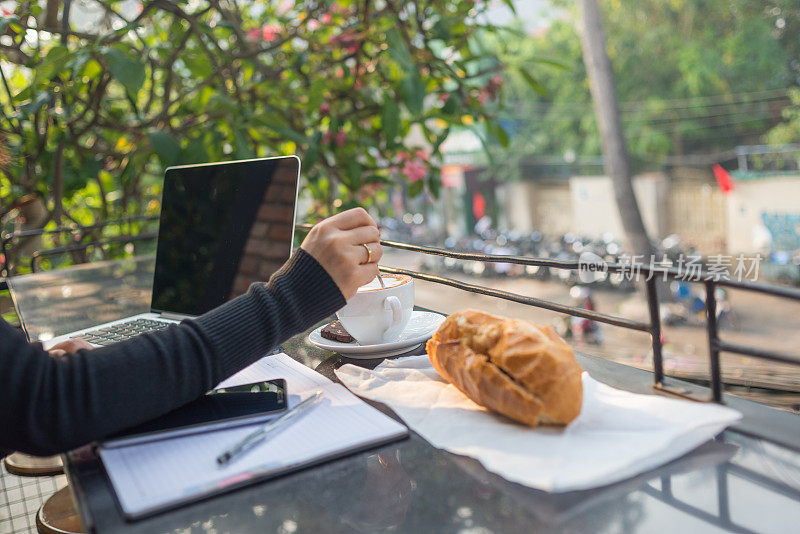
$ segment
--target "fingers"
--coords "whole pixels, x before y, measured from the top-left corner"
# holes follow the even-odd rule
[[[300,247],[313,257],[326,271],[337,285],[346,299],[355,294],[358,288],[374,279],[378,272],[377,263],[382,257],[382,251],[379,241],[380,235],[375,222],[363,208],[355,208],[336,215],[313,226]]]
[[[339,285],[341,291],[346,300],[349,300],[352,296],[356,294],[358,288],[370,282],[377,276],[378,272],[377,264],[373,263],[363,264],[351,265],[343,275],[341,282]],[[364,256],[365,252],[362,247],[361,255]]]
[[[347,240],[352,244],[370,243],[377,242],[380,236],[379,229],[375,226],[364,226],[355,228],[345,232]]]
[[[373,226],[377,228],[377,225],[370,215],[362,208],[358,207],[340,213],[331,217],[328,221],[340,230],[349,230],[365,226]]]
[[[372,263],[377,265],[382,257],[383,253],[381,245],[377,242],[361,244],[355,245],[353,246],[358,249],[356,252],[360,261],[358,262],[361,264]],[[366,251],[368,247],[369,252]]]
[[[362,286],[370,282],[377,277],[378,271],[378,267],[376,263],[370,263],[368,264],[364,264],[359,266],[357,270],[357,275],[358,275],[356,288]]]
[[[74,353],[80,350],[92,350],[94,347],[82,338],[75,338],[56,344],[48,350],[51,354],[62,355],[65,353]]]

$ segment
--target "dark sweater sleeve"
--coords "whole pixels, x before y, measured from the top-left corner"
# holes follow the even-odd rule
[[[229,376],[258,359],[290,337],[303,331],[343,306],[345,300],[335,283],[315,259],[301,249],[266,283],[253,284],[247,293],[194,320],[187,320],[161,331],[141,336],[109,346],[54,358],[45,351],[27,343],[23,336],[0,320],[0,457],[13,450],[42,455],[68,450],[156,417],[197,398]]]

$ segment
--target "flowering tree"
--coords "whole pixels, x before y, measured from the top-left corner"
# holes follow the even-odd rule
[[[440,184],[435,169],[439,148],[453,126],[482,126],[485,141],[505,140],[504,132],[490,120],[502,65],[480,45],[483,32],[507,33],[481,22],[485,2],[452,0],[386,0],[245,2],[234,0],[144,1],[130,14],[130,0],[96,0],[97,21],[89,25],[77,20],[71,0],[47,0],[45,9],[36,2],[19,2],[14,12],[5,11],[0,19],[2,85],[0,89],[0,127],[6,134],[12,164],[0,174],[1,214],[26,194],[45,198],[50,220],[88,223],[104,218],[136,215],[155,210],[164,165],[296,153],[302,156],[306,185],[315,200],[316,216],[373,201],[384,184],[406,179],[411,194],[437,193]]]

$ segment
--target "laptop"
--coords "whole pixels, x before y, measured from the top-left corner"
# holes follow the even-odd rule
[[[80,337],[95,346],[106,346],[143,333],[161,330],[184,319],[198,316],[247,291],[252,282],[265,281],[290,257],[294,234],[294,220],[301,160],[295,156],[282,157],[168,167],[165,171],[150,312],[125,318],[55,337],[45,343],[46,348],[68,339]]]

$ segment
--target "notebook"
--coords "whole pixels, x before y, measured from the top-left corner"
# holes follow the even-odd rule
[[[286,379],[290,408],[317,390],[323,390],[323,398],[320,404],[286,429],[227,466],[219,468],[215,459],[223,450],[239,441],[259,426],[248,426],[124,447],[99,449],[99,453],[124,515],[129,519],[137,519],[211,495],[229,491],[248,484],[389,442],[406,436],[409,431],[406,427],[365,403],[346,389],[294,360],[284,353],[262,359],[217,386],[228,387],[255,381],[282,378]]]

